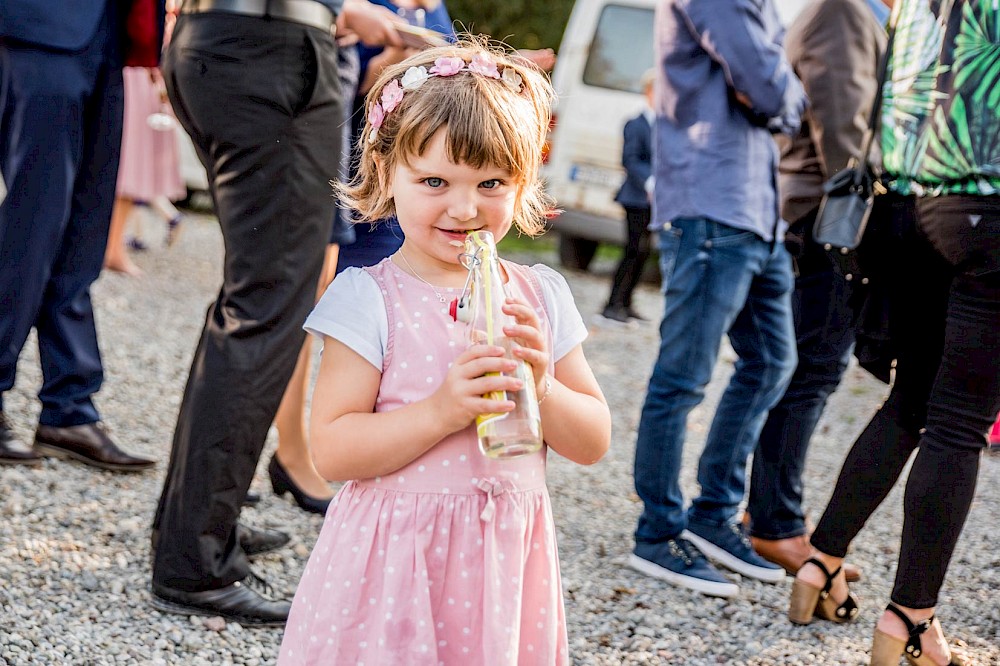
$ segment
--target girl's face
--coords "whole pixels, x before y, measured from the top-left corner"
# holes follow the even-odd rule
[[[398,220],[405,235],[404,251],[409,261],[425,270],[465,272],[457,260],[462,246],[467,232],[482,229],[491,231],[498,242],[511,228],[519,189],[506,170],[494,167],[475,168],[450,161],[445,146],[445,130],[441,129],[434,135],[423,155],[411,156],[409,165],[399,160],[391,174],[391,188]]]

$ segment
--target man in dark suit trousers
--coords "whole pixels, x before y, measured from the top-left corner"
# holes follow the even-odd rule
[[[273,598],[269,587],[250,570],[247,556],[282,546],[289,538],[280,532],[252,530],[237,523],[241,506],[251,483],[270,426],[294,368],[304,335],[302,325],[312,306],[336,206],[329,180],[337,177],[341,155],[342,94],[338,79],[335,28],[350,28],[368,43],[402,44],[393,26],[399,17],[361,0],[189,0],[182,6],[163,65],[164,78],[176,116],[192,138],[208,178],[225,245],[223,282],[216,301],[210,306],[180,408],[168,472],[152,527],[152,603],[160,610],[182,614],[217,615],[245,625],[283,625],[290,602]]]
[[[89,287],[100,273],[114,198],[119,158],[123,109],[122,65],[133,44],[128,38],[141,32],[154,66],[158,57],[163,25],[163,1],[142,4],[143,15],[125,21],[133,2],[60,0],[0,0],[0,173],[8,191],[0,204],[0,396],[14,385],[17,359],[32,327],[36,328],[44,380],[39,396],[42,406],[33,449],[15,438],[0,408],[0,464],[37,464],[43,455],[70,457],[93,466],[118,471],[147,470],[155,462],[120,450],[105,432],[92,398],[104,381]]]
[[[785,50],[811,101],[798,134],[791,138],[780,137],[781,156],[779,171],[782,216],[790,225],[785,244],[796,259],[797,272],[793,303],[799,361],[793,378],[781,401],[770,411],[755,451],[748,502],[753,547],[762,556],[794,574],[811,553],[803,509],[802,475],[809,442],[827,401],[846,369],[854,343],[855,310],[851,301],[856,287],[837,272],[825,251],[809,239],[823,193],[822,184],[859,154],[877,87],[878,66],[887,42],[885,27],[891,0],[819,0],[802,11],[786,33]],[[849,580],[859,577],[856,568],[844,567]],[[880,215],[878,204],[873,215]]]
[[[651,217],[652,163],[653,99],[653,90],[656,74],[655,68],[644,73],[640,82],[646,101],[646,107],[643,112],[628,121],[623,128],[623,149],[622,164],[626,171],[626,177],[614,200],[625,209],[627,230],[624,253],[614,275],[608,302],[601,315],[612,322],[627,323],[631,320],[645,320],[632,307],[632,295],[640,279],[643,267],[649,254],[649,234],[648,227]]]

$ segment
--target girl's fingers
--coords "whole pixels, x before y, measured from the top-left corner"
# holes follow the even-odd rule
[[[523,341],[525,346],[539,348],[543,343],[543,338],[538,328],[525,325],[504,326],[504,332],[508,337]]]
[[[502,357],[478,357],[459,365],[458,370],[458,376],[463,379],[470,380],[486,375],[488,373],[511,373],[516,369],[517,365],[516,360]]]
[[[503,311],[508,314],[515,317],[519,324],[528,325],[537,329],[541,323],[535,310],[519,299],[512,298],[508,298],[503,307]]]
[[[542,351],[525,346],[519,346],[514,349],[512,353],[518,358],[523,359],[531,365],[540,365],[547,366],[548,354]]]

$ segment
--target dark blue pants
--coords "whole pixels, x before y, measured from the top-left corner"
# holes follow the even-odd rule
[[[120,61],[111,13],[107,12],[90,44],[77,52],[60,52],[0,39],[0,172],[9,192],[0,205],[0,395],[14,385],[17,359],[32,327],[36,328],[44,382],[39,394],[42,405],[40,424],[67,427],[99,420],[92,398],[104,381],[89,288],[101,271],[117,179],[123,112],[123,87]]]
[[[852,283],[836,272],[824,250],[813,243],[805,243],[797,260],[798,271],[792,301],[798,359],[796,370],[783,397],[769,413],[754,453],[748,504],[754,536],[766,539],[782,539],[805,534],[802,476],[809,443],[830,395],[836,389],[847,367],[855,338],[855,316],[852,304]],[[799,222],[807,236],[815,216],[814,212]]]

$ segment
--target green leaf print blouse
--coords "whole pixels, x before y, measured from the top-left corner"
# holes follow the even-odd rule
[[[933,195],[941,194],[1000,195],[1000,0],[896,0],[899,15],[882,110],[882,131],[883,165],[890,188],[902,194]]]

